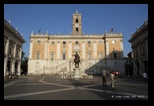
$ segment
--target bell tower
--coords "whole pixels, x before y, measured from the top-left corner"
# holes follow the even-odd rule
[[[78,10],[76,10],[76,14],[73,14],[72,21],[72,35],[75,36],[81,36],[82,34],[82,21],[81,14],[78,14]]]

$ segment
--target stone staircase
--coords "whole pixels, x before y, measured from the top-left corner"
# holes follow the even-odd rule
[[[70,62],[67,61],[63,62],[59,64],[56,66],[52,66],[40,68],[41,69],[35,70],[36,75],[37,74],[54,74],[58,73],[63,69],[65,68],[67,72],[68,71],[68,67],[69,63]]]
[[[55,63],[50,63],[52,64],[48,67],[45,67],[44,69],[44,67],[35,71],[37,75],[38,74],[45,74],[43,73],[48,74],[60,74],[64,71],[67,73],[73,73],[75,66],[75,64],[71,62],[71,70],[69,70],[70,66],[69,61],[65,61],[63,62],[59,63],[61,64],[55,65],[56,61]],[[80,65],[79,63],[80,71],[81,76],[82,75],[86,75],[87,74],[86,71],[90,71],[97,72],[97,70],[101,70],[100,69],[98,66],[96,70],[95,63],[85,60],[84,59],[81,63]]]

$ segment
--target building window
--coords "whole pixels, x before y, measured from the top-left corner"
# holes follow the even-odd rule
[[[76,28],[76,33],[78,33],[78,28]]]
[[[40,53],[36,53],[36,59],[40,59]]]
[[[66,58],[66,54],[63,54],[63,57],[62,57],[64,61]]]
[[[114,59],[117,59],[117,54],[118,53],[114,52]]]
[[[50,43],[53,45],[56,43],[53,41]]]
[[[102,41],[99,41],[99,45],[102,45]]]
[[[64,49],[66,45],[66,41],[63,41],[63,47]]]
[[[54,53],[51,53],[51,60],[54,60]]]
[[[78,19],[76,19],[76,23],[78,23]]]
[[[88,53],[88,60],[91,60],[91,53]]]
[[[99,53],[99,59],[102,59],[103,55],[102,53]]]
[[[66,41],[63,41],[63,45],[67,44],[66,43]]]
[[[80,43],[77,41],[75,41],[75,44],[78,45]]]
[[[41,44],[41,41],[39,40],[38,39],[37,44]]]
[[[91,41],[88,41],[88,44],[91,44]]]

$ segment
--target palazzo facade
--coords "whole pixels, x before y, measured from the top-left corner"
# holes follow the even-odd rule
[[[11,24],[4,19],[4,76],[8,75],[7,74],[7,72],[15,73],[20,74],[21,59],[22,47],[23,43],[25,43],[25,41],[19,32],[11,26]]]
[[[62,35],[64,34],[57,34],[57,35],[45,33],[46,34],[38,33],[33,33],[32,31],[30,38],[30,52],[28,66],[28,74],[41,74],[45,73],[46,74],[57,73],[64,69],[68,72],[69,72],[73,71],[74,67],[75,67],[73,62],[74,58],[74,56],[73,56],[76,52],[79,54],[81,62],[80,66],[80,70],[81,72],[85,72],[87,70],[91,70],[96,73],[99,73],[101,70],[106,68],[111,71],[114,70],[122,72],[124,72],[124,61],[123,50],[124,52],[123,43],[123,38],[122,33],[113,33],[113,31],[109,32],[110,33],[98,34],[84,34],[82,31],[82,15],[78,13],[78,11],[76,11],[76,12],[72,17],[72,34]]]
[[[133,71],[134,75],[138,75],[142,76],[143,72],[149,73],[148,72],[148,21],[145,21],[143,25],[139,28],[136,31],[131,37],[129,41],[131,44],[133,56]]]

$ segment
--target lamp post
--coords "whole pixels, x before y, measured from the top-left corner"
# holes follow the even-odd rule
[[[45,65],[44,67],[44,77],[45,75]]]
[[[106,49],[106,32],[103,38],[104,42],[105,55],[105,66],[107,70],[107,62]]]
[[[69,61],[69,74],[71,71],[71,61]]]

